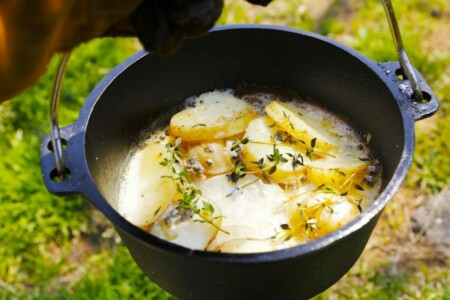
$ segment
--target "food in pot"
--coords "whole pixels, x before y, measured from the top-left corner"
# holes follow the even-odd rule
[[[297,96],[282,96],[276,93],[251,93],[240,95],[231,90],[210,92],[187,100],[183,109],[172,116],[162,128],[152,128],[152,134],[139,145],[130,155],[125,166],[119,194],[118,210],[128,221],[158,237],[189,248],[234,253],[251,253],[277,250],[301,244],[321,237],[343,226],[361,213],[379,194],[381,183],[381,166],[373,156],[368,146],[370,135],[361,135],[342,118],[317,105],[304,101]]]

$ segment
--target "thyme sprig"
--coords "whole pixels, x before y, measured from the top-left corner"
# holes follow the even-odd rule
[[[274,143],[273,148],[273,153],[271,154],[266,155],[267,160],[272,163],[268,165],[267,166],[264,162],[264,157],[259,159],[258,161],[251,161],[252,164],[256,164],[263,178],[269,181],[268,175],[272,174],[277,171],[277,167],[280,163],[284,163],[288,161],[276,146]]]
[[[295,128],[293,124],[290,120],[290,115],[287,115],[285,111],[283,111],[283,114],[286,120],[289,124],[292,130],[295,130]]]
[[[308,218],[306,222],[305,223],[305,229],[307,233],[307,235],[315,230],[320,229],[317,226],[317,219],[313,218]]]
[[[314,189],[295,194],[289,197],[285,202],[286,203],[292,201],[292,200],[305,195],[310,194],[313,196],[318,193],[324,193],[329,194],[334,197],[335,196],[347,196],[349,188],[350,188],[354,178],[356,174],[354,171],[339,187],[335,188],[325,184],[322,184],[318,186]]]
[[[178,201],[178,208],[190,211],[201,219],[194,220],[201,223],[207,223],[219,230],[227,234],[230,232],[228,232],[217,225],[214,221],[223,217],[214,215],[215,211],[214,207],[210,202],[203,200],[201,202],[201,206],[199,205],[200,197],[202,193],[200,189],[196,188],[192,183],[190,177],[190,172],[183,167],[183,161],[187,156],[182,152],[180,147],[181,143],[181,138],[177,138],[173,144],[170,143],[166,144],[166,157],[159,163],[163,166],[168,167],[170,171],[170,175],[163,176],[161,177],[171,179],[180,197]]]
[[[301,196],[306,196],[310,199],[314,199],[318,202],[316,204],[307,206],[301,203],[296,203],[300,217],[303,221],[302,225],[307,235],[308,235],[316,230],[320,229],[317,225],[318,218],[324,211],[330,214],[334,214],[334,210],[332,206],[335,197],[347,196],[349,186],[354,186],[358,190],[363,191],[363,187],[358,184],[353,182],[353,178],[356,173],[352,173],[352,175],[337,188],[336,188],[323,184],[315,188],[315,189],[303,192],[290,197],[284,202],[286,203]],[[347,200],[357,207],[359,212],[362,213],[362,208],[361,204],[364,198],[348,197]],[[330,194],[324,199],[317,197],[317,193]],[[345,187],[345,191],[341,190]]]
[[[311,160],[313,160],[313,154],[319,154],[316,150],[315,148],[316,146],[317,139],[315,136],[312,140],[311,138],[309,145],[304,141],[302,140],[297,140],[305,146],[305,151],[306,151],[305,155]],[[325,153],[320,153],[320,154],[324,154]]]
[[[289,241],[293,236],[292,233],[292,229],[290,228],[289,224],[284,223],[279,225],[281,230],[277,230],[277,228],[274,228],[274,233],[270,238],[270,239],[275,240],[283,240],[281,241],[285,242]]]
[[[321,211],[325,208],[325,204],[319,201],[319,203],[313,206],[309,207],[303,207],[300,203],[296,203],[299,210],[300,217],[305,220],[305,221],[303,225],[305,230],[306,236],[309,236],[314,230],[318,230],[319,229],[317,225],[317,219],[309,216],[310,214],[306,211],[312,210],[313,212],[317,210],[317,209],[321,209]]]
[[[241,177],[242,178],[245,177],[248,172],[246,164],[240,159],[235,160],[235,164],[231,173],[226,175],[227,178],[234,183],[237,183]]]
[[[336,156],[326,152],[320,151],[317,147],[317,137],[312,138],[308,143],[303,140],[297,139],[290,134],[286,131],[278,130],[273,136],[273,140],[276,142],[280,142],[284,144],[284,146],[289,147],[288,145],[298,145],[303,148],[304,154],[309,160],[313,160],[325,156],[327,156],[335,158]]]
[[[289,161],[288,156],[291,160],[291,165],[294,171],[298,166],[303,166],[304,164],[303,156],[299,153],[288,153],[282,154],[276,144],[269,144],[273,146],[273,152],[263,157],[256,161],[249,162],[258,166],[258,170],[250,171],[244,161],[238,156],[235,161],[234,167],[231,173],[226,175],[229,180],[236,183],[247,174],[253,174],[260,173],[265,180],[270,181],[268,176],[276,172],[278,167],[281,163],[285,163]],[[240,151],[240,145],[249,143],[259,143],[268,144],[270,143],[256,142],[251,142],[245,137],[242,141],[235,140],[231,148],[232,151]],[[269,163],[265,163],[266,158]]]
[[[233,151],[240,151],[240,146],[243,145],[247,144],[249,141],[250,140],[246,137],[242,139],[235,139],[232,144],[230,150]]]
[[[290,153],[286,153],[287,156],[291,157],[291,165],[293,170],[294,170],[299,166],[304,166],[304,160],[302,155],[301,154],[301,153],[294,154]]]

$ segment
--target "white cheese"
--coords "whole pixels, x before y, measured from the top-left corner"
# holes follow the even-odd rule
[[[275,184],[268,184],[264,183],[257,177],[253,175],[248,175],[240,179],[237,184],[230,182],[225,175],[218,175],[203,181],[197,182],[196,185],[202,192],[202,197],[213,202],[220,207],[223,216],[221,228],[231,233],[218,232],[215,240],[210,248],[214,248],[225,242],[236,238],[261,239],[270,239],[279,228],[281,224],[286,224],[288,220],[284,210],[283,205],[287,198],[281,188]]]

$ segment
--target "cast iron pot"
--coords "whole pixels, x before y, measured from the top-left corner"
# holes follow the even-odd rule
[[[65,164],[71,176],[61,183],[54,180],[55,166],[49,136],[43,141],[41,161],[44,181],[50,192],[60,195],[82,194],[112,222],[140,268],[155,282],[170,293],[182,299],[297,299],[308,298],[325,290],[342,277],[354,264],[360,255],[383,209],[402,183],[411,163],[414,144],[414,122],[435,112],[438,106],[438,102],[423,78],[417,75],[428,102],[420,104],[410,100],[409,82],[398,76],[401,72],[399,62],[377,63],[332,40],[307,32],[271,26],[237,26],[218,27],[204,37],[187,41],[180,52],[166,60],[141,51],[110,72],[89,95],[75,124],[61,129],[61,135],[67,146],[64,152]],[[224,254],[192,250],[166,242],[139,229],[120,216],[115,209],[121,167],[133,143],[137,141],[139,134],[154,117],[181,104],[187,97],[220,88],[234,88],[244,83],[283,87],[295,91],[305,98],[311,98],[354,122],[362,132],[370,133],[372,137],[371,145],[383,165],[383,186],[381,195],[370,207],[351,222],[333,233],[312,242],[289,249],[267,253],[251,254]]]

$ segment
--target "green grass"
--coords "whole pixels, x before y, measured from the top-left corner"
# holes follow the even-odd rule
[[[423,270],[419,273],[411,274],[405,273],[395,274],[391,274],[388,267],[382,264],[370,268],[364,267],[364,264],[358,264],[337,284],[319,296],[314,298],[318,300],[333,299],[390,299],[394,300],[399,299],[450,299],[450,281],[448,272],[438,272],[434,275],[442,279],[428,278],[424,275],[428,272],[425,265]]]
[[[48,110],[51,86],[56,63],[54,59],[45,75],[32,88],[0,107],[0,299],[171,299],[169,295],[161,290],[140,271],[114,233],[110,224],[90,207],[82,197],[55,197],[47,192],[41,180],[39,161],[41,140],[48,131]],[[443,27],[450,26],[450,15],[447,0],[410,0],[394,2],[408,52],[414,65],[421,71],[441,102],[441,109],[431,121],[422,121],[417,127],[416,153],[413,166],[403,188],[427,195],[437,193],[450,184],[450,53],[449,48],[440,49],[441,40],[432,35]],[[341,1],[335,1],[326,14],[320,14],[315,1],[276,1],[268,8],[254,8],[240,0],[227,1],[227,7],[219,23],[269,23],[316,31],[344,43],[377,61],[397,60],[381,4],[374,0],[350,1],[349,10],[343,10]],[[420,260],[393,272],[394,259],[388,255],[372,256],[368,250],[349,273],[333,287],[316,298],[321,299],[450,299],[450,282],[448,269]],[[73,123],[86,97],[104,75],[114,66],[136,51],[135,41],[103,39],[86,44],[76,49],[72,55],[65,78],[60,108],[60,122],[64,125]],[[391,236],[383,231],[377,238],[381,241],[391,241]],[[396,229],[382,219],[381,224],[396,234]],[[395,215],[395,208],[387,207],[385,216]],[[91,239],[96,243],[85,243]],[[442,41],[449,36],[441,36]]]
[[[96,255],[91,256],[88,261],[88,266],[85,277],[72,287],[71,291],[63,291],[63,295],[68,298],[75,299],[157,299],[165,300],[175,299],[168,294],[162,291],[152,282],[142,274],[141,270],[136,267],[127,249],[123,246],[119,246],[112,250],[108,249]]]

